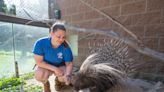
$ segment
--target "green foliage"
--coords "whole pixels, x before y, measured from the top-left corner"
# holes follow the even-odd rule
[[[13,86],[9,88],[5,88],[2,90],[0,90],[0,92],[11,92],[9,91],[16,92],[23,92],[20,90],[23,90],[25,92],[42,92],[43,88],[40,86],[30,85],[26,86],[28,85],[23,86],[23,87],[22,89],[20,85],[18,86]]]
[[[2,7],[2,12],[7,13],[8,12],[7,5],[5,3]]]
[[[20,78],[10,77],[12,78],[4,78],[0,79],[0,90],[5,89],[3,88],[8,88],[12,86],[16,86],[21,84],[21,82]]]
[[[0,60],[1,60],[0,64],[1,62],[0,67],[0,78],[5,77],[10,77],[14,75],[15,75],[15,68],[14,61],[13,52],[11,51],[0,51]],[[29,52],[28,52],[26,57],[22,58],[21,59],[22,54],[21,56],[21,51],[16,51],[15,54],[17,59],[19,71],[20,74],[22,74],[34,71],[32,69],[35,64],[35,62],[32,56],[33,54]]]
[[[32,71],[31,73],[30,73],[23,75],[19,78],[14,77],[10,78],[1,78],[0,81],[0,92],[23,92],[20,90],[23,90],[25,92],[42,92],[43,88],[41,86],[35,85],[29,85],[25,84],[25,80],[27,80],[33,78],[34,74]]]
[[[9,14],[12,14],[16,15],[16,6],[12,4],[9,9]]]
[[[43,88],[40,86],[30,85],[26,86],[28,85],[24,86],[24,88],[25,92],[42,92]]]
[[[20,92],[20,86],[10,86],[12,87],[2,89],[1,91],[0,89],[0,92],[12,92],[10,91],[15,92]]]
[[[34,76],[34,72],[30,72],[32,73],[28,73],[21,76],[21,78],[25,80],[32,79]]]

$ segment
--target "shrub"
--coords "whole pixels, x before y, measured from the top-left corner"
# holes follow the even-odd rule
[[[5,89],[3,88],[8,88],[12,86],[16,86],[21,84],[21,82],[20,78],[12,77],[10,78],[2,78],[0,81],[0,90]]]

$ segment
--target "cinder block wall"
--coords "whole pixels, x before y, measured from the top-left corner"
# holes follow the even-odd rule
[[[121,23],[134,33],[139,37],[141,38],[145,45],[146,46],[156,51],[164,53],[164,0],[82,0],[94,7],[104,12],[112,17]],[[102,15],[92,9],[84,4],[79,0],[57,0],[54,2],[61,11],[62,17],[62,19],[74,25],[78,25],[78,26],[86,28],[103,29],[111,29],[120,33],[125,36],[129,36],[124,32],[123,33],[122,29]],[[164,62],[139,54],[134,51],[130,51],[137,57],[138,57],[138,61],[143,62],[145,62],[144,66],[141,68],[138,74],[138,77],[154,79],[158,80],[159,76],[164,75]],[[86,58],[86,54],[88,50],[88,42],[95,41],[101,41],[103,38],[103,36],[101,36],[94,38],[90,38],[81,40],[78,42],[79,48],[79,52],[78,57],[75,61],[77,65],[80,65],[85,58]],[[84,33],[79,33],[79,37],[82,37],[87,35]]]

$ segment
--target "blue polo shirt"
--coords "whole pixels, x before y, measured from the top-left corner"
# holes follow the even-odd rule
[[[36,41],[35,45],[34,46],[33,53],[39,55],[43,56],[43,60],[48,63],[55,66],[60,66],[66,63],[63,62],[71,62],[73,61],[73,57],[72,52],[70,48],[71,47],[65,47],[64,44],[62,44],[57,48],[53,48],[51,42],[51,38],[47,37],[46,38],[42,38]]]

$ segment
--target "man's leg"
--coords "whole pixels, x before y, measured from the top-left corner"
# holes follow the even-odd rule
[[[50,88],[50,84],[48,80],[49,76],[52,75],[52,72],[46,69],[40,67],[36,67],[38,68],[35,70],[35,76],[36,80],[37,80],[43,83],[44,87],[44,92],[51,92]]]

